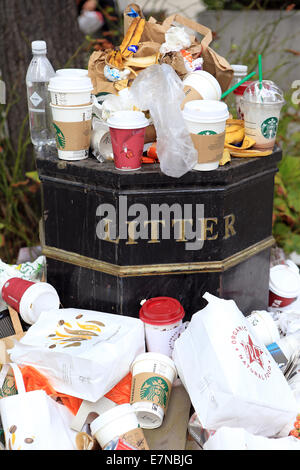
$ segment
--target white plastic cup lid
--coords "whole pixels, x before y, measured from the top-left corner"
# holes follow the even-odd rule
[[[137,129],[146,127],[149,125],[149,121],[146,118],[143,112],[139,111],[117,111],[111,115],[107,121],[108,126],[113,128],[122,129]]]
[[[31,43],[32,51],[33,52],[40,52],[40,53],[48,51],[47,50],[47,46],[45,41],[34,41]]]
[[[49,91],[66,93],[70,92],[81,91],[92,91],[93,87],[91,80],[88,76],[75,76],[71,77],[67,76],[60,76],[58,75],[50,78],[48,87]]]
[[[289,266],[285,264],[282,264],[274,266],[270,269],[270,278],[269,285],[271,290],[276,294],[282,297],[289,297],[287,298],[297,297],[300,293],[300,277],[299,272],[297,273]]]
[[[215,123],[225,121],[229,118],[229,114],[228,107],[224,102],[212,100],[194,100],[186,103],[183,110],[183,115],[184,119],[195,122],[204,123]]]
[[[247,74],[248,70],[248,66],[240,64],[231,64],[231,67],[234,71],[234,75],[236,75],[243,74],[241,75]]]

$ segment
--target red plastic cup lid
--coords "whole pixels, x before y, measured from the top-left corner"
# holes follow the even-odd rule
[[[254,82],[251,81],[246,81],[233,91],[234,94],[242,96],[244,93],[247,87],[252,83]]]
[[[185,313],[183,308],[179,301],[173,298],[169,297],[156,297],[146,301],[140,310],[139,315],[140,319],[145,323],[152,325],[169,325],[175,323],[179,321],[184,317]]]

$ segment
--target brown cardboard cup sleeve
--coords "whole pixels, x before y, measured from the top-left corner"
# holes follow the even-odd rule
[[[223,133],[210,135],[190,134],[193,142],[194,146],[198,153],[198,163],[206,163],[220,161],[222,157],[224,148],[225,136],[225,130]]]
[[[181,104],[181,109],[183,109],[185,104],[190,101],[197,100],[203,100],[203,98],[200,93],[191,86],[189,85],[185,85],[183,90],[185,95],[185,97]]]
[[[56,135],[56,144],[58,150],[69,151],[88,150],[90,145],[91,131],[91,120],[84,120],[86,121],[74,122],[65,122],[53,121],[53,123]]]

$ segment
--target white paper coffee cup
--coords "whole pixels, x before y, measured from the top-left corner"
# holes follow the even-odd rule
[[[187,102],[194,100],[220,100],[222,92],[221,88],[218,81],[216,80],[214,76],[207,72],[202,70],[192,72],[186,76],[183,82],[185,97],[181,105],[182,109]]]
[[[130,401],[136,414],[141,428],[152,429],[160,427],[167,409],[168,404],[173,382],[177,376],[177,372],[175,364],[168,356],[157,353],[145,353],[138,356],[133,363],[131,367],[132,376],[131,397]]]
[[[143,438],[144,442],[142,448],[148,448],[147,444],[144,437],[141,429],[139,429],[139,424],[133,408],[130,404],[123,404],[114,407],[102,414],[92,422],[90,426],[92,435],[96,438],[103,450],[111,441],[122,436],[130,444],[137,448],[142,446],[140,442]]]
[[[195,100],[186,103],[183,110],[183,116],[188,130],[192,138],[194,146],[198,152],[198,162],[193,169],[203,171],[213,170],[217,168],[223,155],[225,136],[226,121],[229,117],[228,106],[224,103],[219,101],[205,100]]]
[[[88,76],[77,76],[72,77],[66,76],[62,76],[58,75],[53,77],[49,81],[48,90],[50,91],[51,99],[51,103],[57,106],[79,106],[83,105],[90,104],[92,100],[91,94],[93,87],[91,80]]]
[[[92,116],[92,104],[82,106],[74,107],[58,106],[50,104],[52,110],[53,122],[56,135],[56,144],[58,151],[58,155],[60,159],[73,161],[74,160],[81,160],[87,158],[90,144]]]

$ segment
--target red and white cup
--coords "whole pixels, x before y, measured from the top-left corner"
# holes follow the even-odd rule
[[[147,351],[150,352],[161,353],[171,358],[174,347],[174,343],[181,333],[184,328],[182,321],[185,314],[185,312],[179,301],[170,297],[155,297],[144,302],[139,313],[139,318],[144,322]]]
[[[58,294],[54,287],[47,283],[43,282],[34,282],[15,277],[16,278],[11,278],[6,281],[2,288],[2,298],[6,303],[17,311],[25,322],[32,325],[36,322],[43,311],[55,309],[59,309],[60,301]]]
[[[237,118],[242,120],[244,119],[244,115],[242,107],[241,99],[246,89],[252,82],[253,81],[246,81],[233,91],[233,93],[235,96],[236,109],[237,113]]]
[[[289,260],[285,264],[281,264],[274,266],[270,269],[269,292],[269,310],[276,310],[284,308],[290,305],[297,299],[300,294],[300,279],[299,270],[296,264]]]
[[[120,170],[127,171],[138,170],[141,166],[141,161],[143,153],[145,130],[149,123],[144,114],[139,111],[117,111],[111,115],[107,122],[110,130],[111,139],[114,157],[115,167]]]

